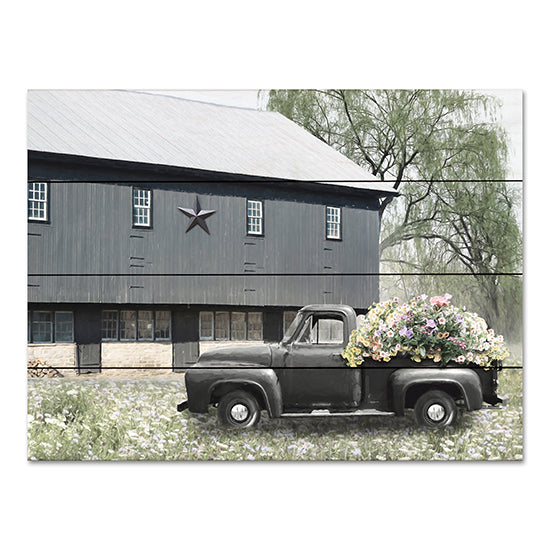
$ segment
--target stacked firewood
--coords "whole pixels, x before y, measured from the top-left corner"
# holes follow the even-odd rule
[[[51,366],[47,361],[40,359],[32,359],[28,361],[28,378],[45,378],[61,377],[63,376],[60,372]]]

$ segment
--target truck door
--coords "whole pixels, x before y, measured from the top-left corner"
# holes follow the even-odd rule
[[[349,331],[346,319],[340,314],[328,312],[326,313],[311,313],[305,320],[301,329],[292,343],[288,344],[283,367],[280,372],[280,381],[285,411],[327,408],[335,410],[345,410],[357,407],[361,396],[361,369],[349,369],[341,355],[346,344]]]

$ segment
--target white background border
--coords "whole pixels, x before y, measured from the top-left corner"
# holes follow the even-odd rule
[[[381,2],[377,4],[352,2],[201,2],[200,7],[160,0],[154,3],[99,1],[90,4],[53,1],[11,3],[4,8],[2,118],[3,186],[3,286],[5,301],[2,323],[4,370],[1,406],[4,431],[2,451],[4,540],[31,548],[165,548],[169,546],[212,548],[336,548],[372,546],[417,548],[439,544],[446,548],[485,547],[515,548],[546,539],[548,484],[548,359],[544,345],[548,341],[547,242],[548,181],[545,166],[548,155],[547,21],[542,3],[462,2]],[[519,88],[525,91],[525,238],[526,242],[525,323],[526,400],[525,461],[520,463],[441,464],[437,463],[173,464],[27,464],[25,418],[26,263],[25,258],[26,88],[234,89],[331,87],[351,88]]]

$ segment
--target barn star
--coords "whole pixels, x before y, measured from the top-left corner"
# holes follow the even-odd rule
[[[190,218],[190,222],[186,230],[186,232],[190,231],[195,225],[199,225],[204,231],[210,234],[209,230],[205,221],[207,218],[216,212],[215,210],[205,210],[201,209],[201,208],[198,196],[196,196],[194,211],[193,209],[178,207],[178,209],[182,212],[189,218]]]

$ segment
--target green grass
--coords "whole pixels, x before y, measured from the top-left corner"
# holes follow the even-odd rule
[[[176,404],[185,398],[184,379],[144,380],[117,380],[44,379],[28,380],[28,459],[36,460],[521,460],[523,456],[522,370],[505,370],[500,375],[500,395],[508,396],[508,407],[498,410],[481,410],[461,415],[456,425],[437,432],[417,427],[410,412],[403,418],[382,417],[342,418],[270,419],[264,414],[258,426],[245,432],[225,430],[218,426],[214,409],[204,415],[176,412]]]

